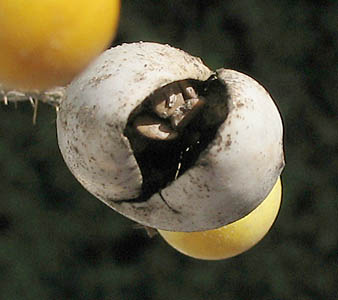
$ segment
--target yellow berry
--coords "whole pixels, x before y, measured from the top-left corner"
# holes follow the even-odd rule
[[[229,258],[245,252],[259,242],[268,232],[277,216],[280,207],[282,191],[281,179],[279,178],[272,190],[265,200],[254,210],[250,214],[239,220],[223,227],[217,229],[200,232],[174,232],[158,230],[161,236],[174,248],[182,253],[195,258],[210,260],[216,260]]]
[[[0,81],[8,87],[20,89],[44,89],[59,85],[64,85],[71,81],[76,75],[86,67],[89,62],[109,45],[116,31],[118,22],[120,6],[120,0],[29,0],[12,0],[8,1],[0,1]]]

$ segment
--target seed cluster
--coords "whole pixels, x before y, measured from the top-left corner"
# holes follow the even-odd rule
[[[157,92],[151,95],[146,102],[146,109],[137,115],[133,122],[133,125],[140,134],[148,138],[155,140],[172,140],[178,137],[179,132],[183,130],[202,108],[204,106],[205,102],[204,98],[198,96],[195,90],[188,81],[180,81],[164,87]]]

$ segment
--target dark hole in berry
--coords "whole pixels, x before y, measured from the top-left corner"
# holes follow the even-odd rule
[[[228,112],[226,87],[214,75],[204,82],[195,80],[186,80],[172,83],[155,91],[152,95],[145,99],[130,115],[124,134],[129,140],[143,177],[142,194],[137,198],[127,200],[139,202],[148,200],[155,193],[159,192],[180,176],[190,168],[194,166],[201,153],[204,151],[213,140],[219,127],[227,117]],[[170,113],[169,108],[173,106],[171,100],[168,110],[164,112],[162,116],[158,113],[154,112],[153,99],[157,97],[163,97],[163,90],[167,91],[172,89],[178,91],[178,85],[192,87],[198,98],[200,97],[205,103],[182,128],[174,128],[170,123]],[[139,115],[146,115],[172,128],[177,135],[174,139],[165,140],[149,138],[136,130],[135,125],[135,121]],[[190,113],[189,109],[184,110],[182,107],[178,107],[175,112]],[[186,102],[190,99],[185,99]]]

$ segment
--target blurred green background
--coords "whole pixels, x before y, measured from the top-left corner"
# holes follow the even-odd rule
[[[32,126],[32,109],[29,103],[8,106],[0,105],[0,299],[186,299],[221,299],[236,300],[251,299],[296,300],[338,299],[338,116],[338,1],[263,1],[216,1],[124,0],[119,31],[114,44],[141,40],[168,43],[202,58],[210,68],[228,67],[247,73],[262,83],[270,92],[278,105],[284,120],[285,134],[286,167],[283,174],[284,192],[282,208],[276,223],[264,240],[247,253],[228,260],[212,262],[196,260],[182,255],[171,248],[158,236],[150,239],[142,229],[135,228],[135,224],[107,207],[84,190],[66,168],[57,146],[54,108],[40,104],[37,125]]]

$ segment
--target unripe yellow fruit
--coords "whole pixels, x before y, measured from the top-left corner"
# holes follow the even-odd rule
[[[199,232],[174,232],[158,230],[161,236],[175,249],[182,253],[195,258],[209,260],[217,260],[229,258],[245,252],[258,243],[268,232],[277,216],[280,207],[282,192],[282,187],[280,177],[265,200],[254,210],[249,214],[243,218],[230,224],[217,229]]]
[[[81,71],[86,67],[89,62],[109,45],[116,31],[119,17],[120,0],[29,0],[14,0],[6,1],[0,0],[0,80],[6,87],[26,90],[37,89],[43,90],[54,86],[67,84]]]

